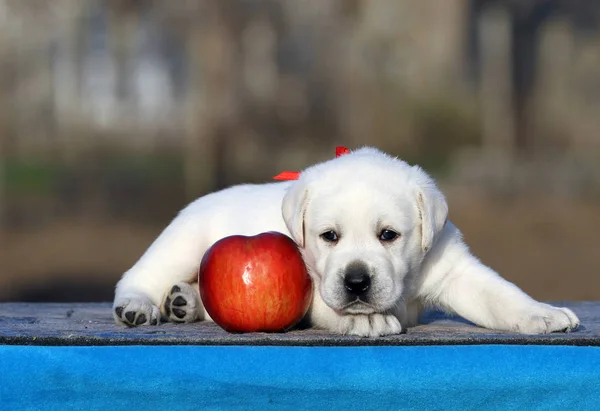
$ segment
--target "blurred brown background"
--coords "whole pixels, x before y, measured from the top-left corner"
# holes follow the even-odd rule
[[[297,170],[333,156],[335,146],[375,146],[424,167],[437,178],[450,203],[450,216],[483,261],[539,299],[600,299],[599,251],[600,211],[600,2],[591,0],[111,0],[0,0],[0,301],[111,301],[114,284],[185,204],[200,195],[231,184],[266,181],[282,170]]]

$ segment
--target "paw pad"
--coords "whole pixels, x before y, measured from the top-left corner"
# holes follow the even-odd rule
[[[125,313],[125,318],[126,318],[128,322],[133,324],[135,319],[135,313],[131,311],[129,311]]]
[[[172,310],[174,315],[179,318],[182,319],[185,317],[186,313],[186,311],[177,308],[173,308],[173,310]]]
[[[172,303],[175,306],[183,306],[187,305],[187,301],[181,296],[179,296],[175,298]]]

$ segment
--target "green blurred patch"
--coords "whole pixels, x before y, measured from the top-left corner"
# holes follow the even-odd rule
[[[171,181],[183,178],[183,162],[181,156],[169,153],[164,155],[132,156],[122,155],[101,159],[97,164],[103,171],[107,178],[112,179],[121,176],[127,176],[141,180],[157,182]]]
[[[51,193],[54,190],[57,179],[61,172],[61,166],[56,164],[40,161],[26,161],[13,159],[9,159],[4,161],[4,173],[6,193],[9,195],[29,195],[34,194],[43,195]]]
[[[181,157],[167,153],[163,155],[148,155],[142,156],[136,155],[116,154],[111,156],[97,155],[81,159],[74,163],[62,163],[48,159],[8,159],[4,161],[4,175],[6,194],[10,196],[37,195],[43,196],[52,194],[57,188],[61,181],[67,177],[76,175],[81,176],[85,179],[99,183],[103,181],[137,181],[160,185],[182,179],[183,171]]]

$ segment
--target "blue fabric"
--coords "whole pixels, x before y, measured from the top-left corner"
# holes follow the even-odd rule
[[[214,409],[305,410],[390,410],[394,409],[493,410],[600,410],[600,348],[556,346],[487,346],[349,347],[172,346],[74,347],[0,346],[0,410],[7,410],[209,410]]]

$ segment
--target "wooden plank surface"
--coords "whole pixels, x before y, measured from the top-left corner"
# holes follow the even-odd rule
[[[21,345],[58,345],[62,346],[81,345],[290,345],[313,346],[345,346],[474,344],[531,344],[554,345],[583,345],[600,346],[600,302],[572,302],[559,304],[571,308],[579,317],[582,323],[579,329],[570,333],[556,333],[545,335],[522,335],[513,333],[492,331],[477,327],[460,318],[451,318],[439,313],[429,313],[422,318],[422,324],[401,335],[377,338],[366,338],[338,335],[324,331],[311,329],[272,334],[266,333],[235,334],[227,333],[213,323],[201,322],[190,324],[165,323],[160,325],[131,328],[116,325],[113,320],[110,303],[52,304],[14,303],[0,303],[0,344]]]

